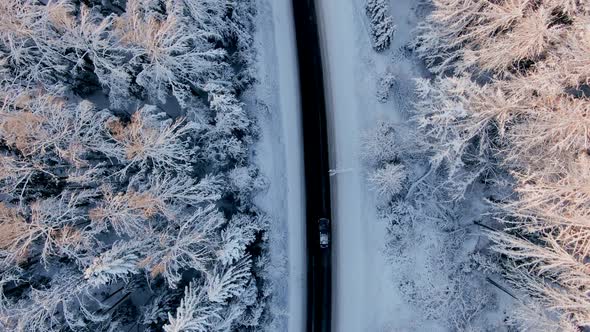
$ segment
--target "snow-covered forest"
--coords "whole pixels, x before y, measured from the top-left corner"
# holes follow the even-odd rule
[[[389,14],[389,6],[387,0],[368,0],[365,9],[370,21],[372,41],[373,41],[373,46],[376,51],[382,51],[389,48],[395,31],[395,26],[392,18]]]
[[[110,331],[303,331],[306,321],[306,228],[302,137],[297,58],[291,0],[0,0],[0,332]],[[332,257],[332,325],[336,331],[523,331],[578,332],[590,330],[590,2],[584,0],[316,0],[329,132],[332,229],[329,246]]]
[[[254,81],[252,40],[254,1],[196,0],[2,0],[0,8],[0,331],[217,331],[258,330],[267,317],[266,300],[271,294],[266,288],[262,269],[268,256],[264,240],[269,218],[251,203],[253,195],[267,184],[251,161],[251,147],[259,131],[252,115],[247,112],[239,97]]]
[[[497,230],[489,232],[495,251],[502,255],[503,274],[517,293],[519,307],[516,322],[520,329],[567,331],[576,331],[590,326],[590,302],[587,295],[589,285],[588,264],[588,187],[589,175],[588,114],[590,103],[588,88],[590,81],[590,8],[587,2],[574,0],[536,1],[434,1],[434,10],[421,27],[417,50],[440,77],[428,91],[441,97],[441,103],[421,107],[429,116],[424,117],[420,127],[427,128],[434,138],[450,148],[442,151],[450,164],[474,169],[479,181],[498,181],[501,169],[511,173],[509,186],[513,193],[493,203],[495,223],[486,225]]]
[[[586,1],[568,0],[501,0],[434,0],[421,3],[415,10],[421,17],[407,48],[425,63],[428,73],[415,80],[414,101],[403,122],[382,122],[367,132],[363,140],[368,182],[379,199],[378,212],[388,226],[388,251],[394,265],[408,269],[398,277],[401,293],[429,319],[442,322],[446,329],[457,331],[515,330],[520,331],[581,331],[590,327],[588,223],[590,152],[588,142],[590,99],[590,7]],[[389,91],[398,87],[393,74],[387,74],[379,83],[378,98],[385,103],[389,97]]]

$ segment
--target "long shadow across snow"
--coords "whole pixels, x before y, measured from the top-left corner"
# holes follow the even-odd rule
[[[331,332],[331,243],[325,248],[320,247],[320,234],[318,222],[322,217],[331,220],[331,207],[329,169],[328,138],[326,116],[326,105],[318,25],[314,0],[292,0],[297,47],[303,132],[306,205],[307,273],[307,332]]]

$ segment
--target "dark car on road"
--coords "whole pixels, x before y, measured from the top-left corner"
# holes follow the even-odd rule
[[[319,232],[319,240],[320,248],[326,248],[329,246],[330,242],[330,221],[326,218],[322,218],[318,220]]]

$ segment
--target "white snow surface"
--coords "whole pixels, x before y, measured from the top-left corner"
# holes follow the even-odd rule
[[[330,126],[331,168],[349,170],[332,176],[332,187],[334,248],[333,330],[341,332],[376,331],[410,331],[414,320],[421,320],[416,311],[403,301],[392,278],[394,266],[388,263],[385,255],[386,225],[377,219],[375,199],[366,186],[365,169],[360,160],[360,139],[362,132],[371,128],[380,120],[403,121],[404,107],[409,104],[413,85],[412,78],[419,76],[420,68],[410,59],[403,57],[403,47],[409,39],[415,20],[412,9],[413,0],[391,1],[391,12],[397,26],[397,31],[389,52],[375,53],[371,47],[369,29],[364,9],[364,0],[343,1],[339,0],[318,0],[325,76],[328,104],[328,122]],[[378,103],[376,96],[378,79],[388,72],[397,76],[397,84],[388,103]]]
[[[254,93],[256,97],[252,106],[258,108],[258,122],[261,128],[261,137],[255,148],[255,161],[269,181],[269,189],[257,197],[256,202],[270,217],[271,223],[268,241],[270,248],[271,264],[267,268],[272,284],[273,300],[271,304],[271,313],[274,317],[272,324],[265,329],[269,331],[305,331],[305,278],[306,268],[305,251],[306,245],[304,233],[305,218],[303,160],[298,77],[294,30],[291,4],[291,0],[258,0],[257,29],[255,35],[255,46],[257,50],[258,78]]]

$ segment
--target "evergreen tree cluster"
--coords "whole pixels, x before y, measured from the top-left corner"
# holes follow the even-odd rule
[[[6,0],[0,2],[0,222],[0,331],[254,331],[264,322],[267,293],[259,273],[266,259],[264,243],[267,217],[252,204],[252,196],[267,185],[250,161],[250,148],[257,135],[256,123],[240,101],[240,95],[254,79],[251,70],[254,3],[248,0],[87,0]]]

